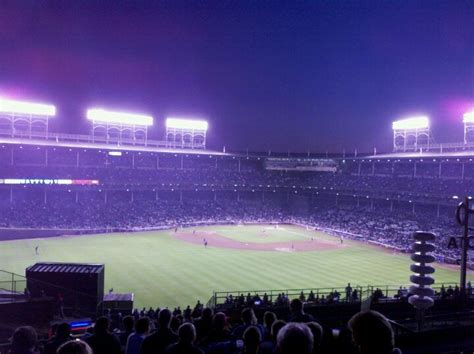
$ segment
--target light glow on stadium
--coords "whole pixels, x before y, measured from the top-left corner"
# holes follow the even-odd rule
[[[122,112],[110,111],[98,108],[96,108],[87,110],[87,119],[94,121],[106,123],[124,124],[131,125],[136,125],[149,126],[153,125],[153,117],[139,114]]]
[[[168,117],[166,120],[166,128],[179,129],[202,130],[207,131],[208,127],[208,122],[206,121],[201,120],[185,119],[173,117]]]
[[[411,117],[393,122],[392,125],[392,129],[395,130],[401,130],[420,129],[424,129],[429,128],[429,118],[425,116],[419,116],[415,117]]]
[[[32,115],[55,116],[56,112],[56,106],[39,103],[35,103],[20,101],[11,100],[3,98],[0,98],[0,112],[8,113],[12,113]]]
[[[463,122],[466,123],[474,123],[474,110],[472,111],[466,112],[463,116]]]

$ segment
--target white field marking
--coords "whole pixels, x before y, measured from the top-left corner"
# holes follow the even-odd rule
[[[285,252],[295,252],[295,249],[285,248],[275,248],[276,251]]]

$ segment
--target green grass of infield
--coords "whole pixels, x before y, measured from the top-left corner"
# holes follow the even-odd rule
[[[296,252],[258,251],[223,249],[190,244],[173,238],[173,231],[163,231],[74,236],[8,241],[0,242],[0,268],[23,275],[26,267],[40,261],[100,263],[105,263],[105,289],[114,288],[114,292],[133,292],[135,296],[135,306],[179,306],[194,305],[196,301],[207,302],[214,291],[267,289],[344,287],[349,281],[354,286],[407,284],[410,275],[409,266],[411,262],[408,255],[388,252],[361,242],[345,240],[347,247],[328,251]],[[190,228],[188,232],[215,232],[241,241],[268,242],[279,242],[287,240],[301,240],[308,237],[321,238],[336,242],[340,239],[321,232],[308,230],[295,226],[282,225],[279,230],[273,230],[271,226],[221,226]],[[436,265],[436,283],[457,282],[459,278],[458,271]],[[39,245],[39,255],[35,255],[34,248]],[[269,235],[261,237],[263,228]]]

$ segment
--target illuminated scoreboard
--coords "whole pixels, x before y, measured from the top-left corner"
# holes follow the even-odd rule
[[[0,179],[0,184],[11,185],[98,185],[100,180],[78,179],[40,179],[36,178],[32,179],[24,178],[26,179],[13,179],[8,178],[4,179]]]

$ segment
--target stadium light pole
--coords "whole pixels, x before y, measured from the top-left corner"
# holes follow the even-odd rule
[[[428,116],[414,116],[392,122],[393,138],[393,147],[394,151],[402,150],[404,152],[409,148],[416,150],[420,144],[419,143],[419,139],[424,136],[427,140],[427,146],[429,149],[430,138],[431,140],[430,123]],[[408,140],[410,137],[414,138],[413,144],[408,144]],[[402,146],[399,141],[399,140],[403,141]]]
[[[109,133],[115,131],[119,131],[118,140],[120,144],[123,140],[123,134],[128,131],[131,132],[131,139],[134,145],[137,140],[144,140],[145,145],[147,145],[147,130],[149,126],[153,125],[153,117],[148,115],[116,111],[111,111],[99,108],[88,109],[86,115],[88,120],[92,121],[93,124],[92,133],[94,139],[96,135],[96,130],[100,130],[105,131],[105,141],[108,142],[110,137]],[[137,133],[143,134],[143,139],[137,138]]]
[[[166,135],[165,139],[168,146],[173,147],[205,148],[206,144],[206,137],[209,125],[207,121],[203,120],[177,117],[168,117],[166,120]]]
[[[20,122],[27,123],[27,129],[29,137],[31,138],[33,125],[38,126],[38,122],[44,126],[44,133],[48,136],[49,118],[56,115],[56,107],[52,105],[41,103],[21,101],[13,100],[1,97],[0,98],[0,119],[7,120],[11,128],[9,135],[14,136],[17,130],[23,130],[15,126],[15,123]]]
[[[474,131],[474,110],[464,113],[463,117],[464,129],[464,144],[468,144],[469,140],[470,140],[469,137],[470,133]]]

